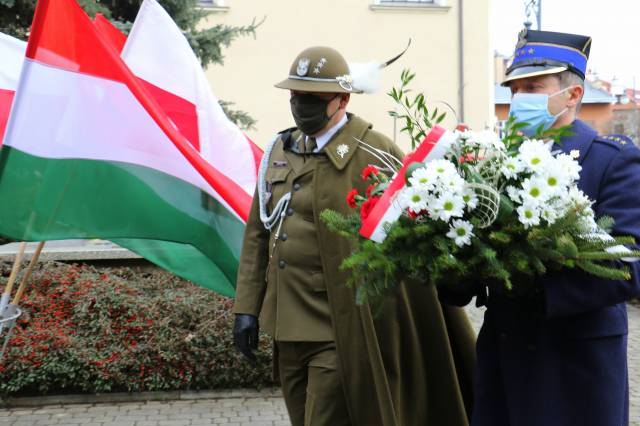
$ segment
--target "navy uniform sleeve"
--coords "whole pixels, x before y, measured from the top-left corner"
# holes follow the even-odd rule
[[[545,290],[546,311],[548,317],[557,317],[578,314],[603,307],[617,304],[640,296],[640,262],[628,263],[624,263],[631,271],[632,278],[626,281],[620,280],[606,280],[586,273],[580,270],[566,270],[550,274],[542,280]],[[599,189],[595,211],[597,217],[609,216],[616,220],[612,234],[633,236],[638,243],[640,239],[640,150],[634,147],[619,151],[608,166]],[[617,262],[621,266],[624,262]]]

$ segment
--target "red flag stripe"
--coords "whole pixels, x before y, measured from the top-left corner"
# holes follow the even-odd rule
[[[106,18],[101,14],[97,12],[94,22],[94,26],[108,38],[112,45],[116,50],[120,54],[126,42],[126,36]]]

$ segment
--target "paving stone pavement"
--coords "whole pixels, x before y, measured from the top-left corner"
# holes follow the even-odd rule
[[[258,393],[250,391],[231,391],[227,394],[217,398],[165,401],[131,402],[88,404],[50,405],[35,407],[19,407],[0,410],[0,426],[46,426],[50,425],[65,426],[196,426],[213,425],[236,426],[290,426],[283,401],[276,390],[266,390]],[[629,306],[629,362],[631,409],[631,426],[640,426],[640,307]],[[482,318],[482,309],[472,308],[466,309],[477,331]]]

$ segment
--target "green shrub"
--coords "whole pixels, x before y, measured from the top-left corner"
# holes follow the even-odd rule
[[[0,396],[58,393],[208,389],[239,387],[259,387],[271,384],[271,343],[263,336],[261,340],[258,368],[254,368],[244,361],[234,348],[231,332],[233,320],[232,300],[203,289],[163,271],[140,272],[130,268],[98,269],[84,265],[70,265],[52,262],[41,264],[34,273],[29,289],[20,305],[24,311],[14,331],[4,361],[0,366]],[[9,267],[4,264],[3,273],[5,282]]]

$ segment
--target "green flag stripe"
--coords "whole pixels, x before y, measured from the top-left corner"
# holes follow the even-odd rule
[[[56,159],[37,157],[5,145],[0,152],[0,234],[19,240],[33,241],[76,238],[99,238],[111,240],[128,248],[177,274],[204,286],[228,295],[233,292],[244,229],[244,224],[215,199],[195,186],[151,168],[126,163],[79,159]]]

